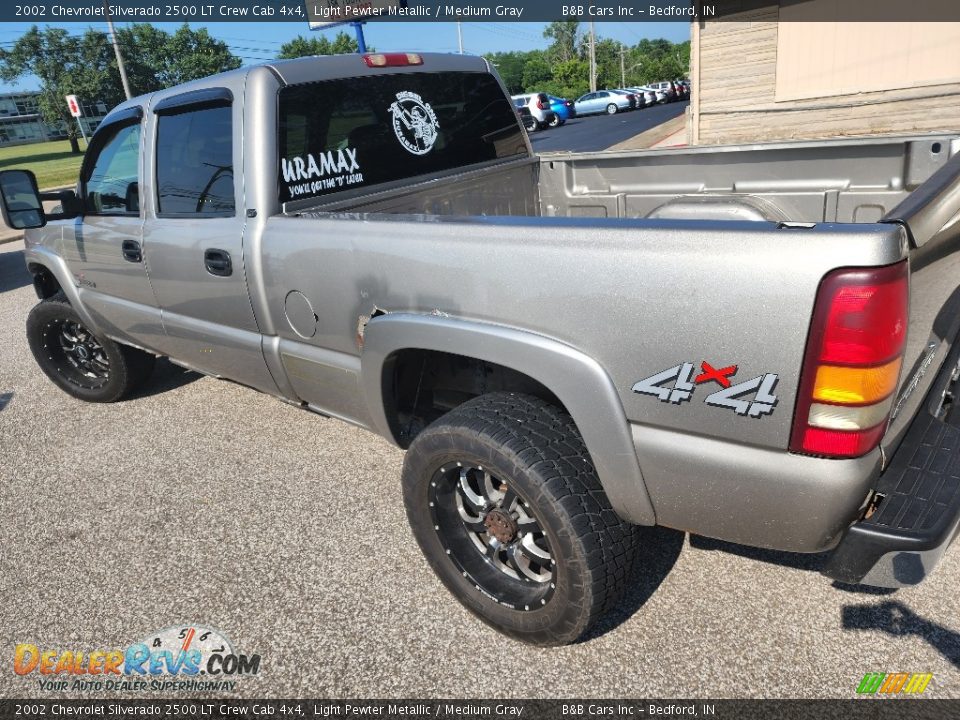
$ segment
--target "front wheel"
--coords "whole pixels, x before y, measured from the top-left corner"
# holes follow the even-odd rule
[[[612,115],[616,114],[618,112],[618,108],[616,104],[611,103],[607,106],[606,110],[607,114]]]
[[[88,329],[61,292],[35,305],[27,317],[27,336],[32,353],[41,370],[58,386],[73,397],[90,402],[111,402],[119,400],[140,386],[150,377],[155,361],[155,356],[95,335]]]
[[[619,519],[604,494],[582,439],[568,414],[535,397],[511,393],[491,393],[468,402],[436,421],[414,439],[404,462],[403,485],[405,506],[412,531],[435,573],[460,602],[494,628],[518,640],[539,645],[560,645],[574,642],[620,598],[631,571],[640,529]]]

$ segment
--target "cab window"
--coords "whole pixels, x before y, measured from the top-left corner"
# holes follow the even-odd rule
[[[92,143],[94,155],[88,166],[83,184],[85,209],[88,214],[101,215],[138,215],[140,208],[138,174],[140,147],[141,126],[139,121],[134,123],[116,123],[103,128]]]

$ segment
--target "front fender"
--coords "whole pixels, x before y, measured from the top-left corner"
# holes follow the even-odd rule
[[[32,265],[40,265],[47,269],[56,279],[74,311],[79,315],[85,327],[96,333],[102,331],[89,314],[81,301],[77,285],[63,258],[44,246],[40,245],[26,245],[24,252],[24,257],[28,268]]]
[[[373,426],[381,435],[396,440],[388,422],[383,394],[383,374],[385,361],[394,353],[409,349],[429,350],[457,354],[505,366],[524,374],[543,384],[563,403],[577,425],[611,504],[624,520],[645,525],[655,525],[655,515],[640,469],[628,422],[615,387],[605,371],[596,361],[570,346],[536,334],[496,325],[436,316],[393,313],[375,317],[366,327],[361,368],[361,384]]]

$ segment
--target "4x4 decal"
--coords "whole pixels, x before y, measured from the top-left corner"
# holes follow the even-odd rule
[[[636,383],[632,388],[635,393],[656,396],[660,401],[678,405],[691,399],[697,386],[712,382],[720,385],[720,389],[707,396],[703,401],[710,406],[732,409],[738,415],[756,418],[772,413],[778,400],[774,392],[779,375],[769,373],[735,384],[730,380],[738,371],[737,364],[716,369],[710,363],[703,361],[700,366],[701,372],[694,377],[694,364],[686,362],[656,373]]]

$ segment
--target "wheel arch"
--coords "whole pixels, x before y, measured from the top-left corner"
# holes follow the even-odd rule
[[[28,269],[33,277],[35,290],[41,300],[50,297],[58,291],[62,291],[71,306],[81,318],[85,326],[91,330],[98,331],[99,327],[90,315],[81,300],[79,290],[70,273],[63,258],[42,246],[28,246],[25,252],[25,259]],[[40,292],[45,292],[55,285],[56,289],[50,296],[43,296]]]
[[[395,360],[401,354],[409,351],[438,353],[471,359],[508,369],[552,395],[574,420],[588,449],[602,485],[613,507],[623,519],[648,526],[655,523],[655,515],[640,469],[628,422],[614,385],[604,369],[592,358],[561,342],[529,332],[487,323],[405,313],[390,313],[373,318],[366,327],[361,365],[361,384],[374,430],[403,447],[405,440],[398,434],[392,404]]]

